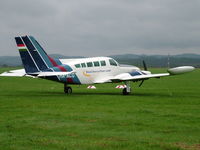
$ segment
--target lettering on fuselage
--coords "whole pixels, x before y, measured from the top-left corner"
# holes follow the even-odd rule
[[[91,77],[91,74],[96,73],[100,73],[111,72],[111,70],[99,70],[93,71],[95,70],[91,71],[85,71],[84,70],[83,75],[87,77]]]
[[[95,71],[86,71],[87,74],[94,73],[98,73],[107,72],[111,72],[111,70],[99,70]]]
[[[62,78],[74,78],[75,76],[75,74],[73,72],[72,74],[62,75],[59,76]]]

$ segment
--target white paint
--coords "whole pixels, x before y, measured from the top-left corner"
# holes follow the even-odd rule
[[[122,89],[126,88],[126,85],[118,85],[114,88]]]
[[[96,87],[94,86],[88,86],[87,89],[96,89]]]

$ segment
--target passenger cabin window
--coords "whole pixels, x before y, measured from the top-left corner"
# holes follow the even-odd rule
[[[94,61],[96,62],[93,62],[95,67],[101,66],[100,65],[98,61]]]
[[[86,68],[86,64],[85,63],[81,63],[81,67],[84,68]]]
[[[115,66],[117,66],[117,62],[116,64],[115,60],[111,59],[109,59],[110,65]]]
[[[87,67],[93,67],[93,63],[92,62],[88,62],[87,65]]]
[[[106,66],[106,62],[104,61],[100,61],[101,66]]]
[[[82,66],[79,64],[75,64],[76,69],[77,68],[80,68]]]

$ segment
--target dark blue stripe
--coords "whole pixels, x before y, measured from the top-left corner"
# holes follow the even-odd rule
[[[38,72],[39,71],[35,65],[33,61],[28,52],[29,51],[19,51],[21,58],[23,64],[26,72],[29,73]]]
[[[49,76],[45,77],[45,79],[53,81],[60,82],[60,80],[56,77],[58,76]]]
[[[22,44],[23,44],[23,42],[20,37],[15,37],[15,38],[17,45]]]
[[[37,72],[39,71],[33,61],[29,53],[27,52],[29,51],[19,51],[21,58],[24,68],[27,73]],[[20,44],[24,44],[21,38],[19,37],[15,37],[15,38],[17,45]]]
[[[24,36],[26,37],[22,37],[23,40],[28,49],[37,65],[40,70],[44,70],[48,69],[48,68],[44,62],[41,57],[38,53],[37,51],[29,39],[28,36]]]
[[[36,48],[44,60],[48,66],[49,67],[53,67],[53,66],[50,60],[49,59],[47,54],[42,47],[37,41],[36,39],[35,41],[35,38],[31,36],[29,37]]]

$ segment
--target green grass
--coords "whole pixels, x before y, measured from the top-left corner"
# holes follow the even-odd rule
[[[100,150],[104,149],[113,150],[163,150],[200,149],[200,69],[191,73],[183,75],[145,81],[142,87],[138,88],[139,83],[132,83],[133,93],[127,96],[123,96],[120,89],[115,89],[116,84],[102,84],[96,85],[97,89],[93,90],[86,89],[87,85],[77,86],[73,86],[73,95],[67,95],[63,94],[63,85],[58,83],[53,82],[40,79],[8,77],[0,77],[0,149],[5,150],[77,150]],[[163,69],[153,69],[154,72],[163,72]],[[2,68],[0,73],[9,68]]]

